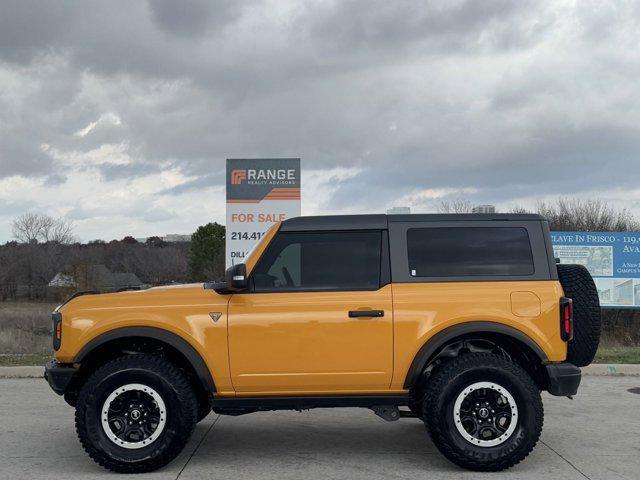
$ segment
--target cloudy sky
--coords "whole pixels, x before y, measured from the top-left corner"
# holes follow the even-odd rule
[[[3,1],[0,7],[0,242],[11,239],[11,219],[25,211],[39,211],[72,219],[81,240],[191,232],[202,223],[224,220],[224,168],[226,157],[302,157],[303,176],[302,213],[382,212],[391,205],[411,206],[414,212],[433,211],[441,200],[462,197],[504,208],[569,194],[581,197],[600,197],[640,214],[640,2],[487,0],[399,1],[241,1],[231,0],[59,2]]]

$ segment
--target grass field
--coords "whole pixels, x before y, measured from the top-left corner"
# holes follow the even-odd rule
[[[0,302],[0,354],[49,354],[51,350],[51,313],[56,304],[33,302]]]
[[[617,364],[640,364],[640,347],[608,347],[604,346],[599,348],[594,363]]]
[[[50,353],[48,354],[0,354],[0,367],[5,366],[43,366],[52,358]]]
[[[43,365],[51,357],[51,319],[50,314],[57,304],[33,302],[0,302],[0,366],[27,365]],[[640,345],[632,346],[626,345],[619,340],[620,336],[615,339],[604,337],[595,359],[595,363],[629,363],[640,364]]]

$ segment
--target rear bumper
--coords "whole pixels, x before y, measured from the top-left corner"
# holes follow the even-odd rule
[[[66,364],[59,364],[56,360],[52,360],[45,365],[45,369],[44,376],[53,391],[59,395],[63,395],[73,376],[79,370],[72,365]]]
[[[566,363],[551,364],[546,366],[549,379],[548,392],[553,395],[558,396],[571,396],[576,394],[581,380],[581,369],[571,363],[565,362]]]

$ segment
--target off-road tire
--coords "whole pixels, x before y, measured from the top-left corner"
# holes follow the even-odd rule
[[[594,281],[586,268],[580,265],[557,264],[558,276],[566,297],[572,299],[574,316],[574,339],[568,343],[567,361],[579,367],[587,366],[593,361],[599,344],[601,329],[601,313],[598,294]]]
[[[418,402],[414,402],[414,403],[409,404],[409,409],[418,419],[423,420],[423,408],[422,403]]]
[[[109,470],[121,473],[139,473],[153,471],[167,464],[181,452],[193,431],[197,419],[198,407],[197,398],[188,380],[178,368],[164,358],[152,355],[140,354],[120,357],[106,364],[94,372],[80,390],[76,408],[75,421],[77,434],[84,449],[95,462]],[[151,387],[159,393],[166,406],[166,424],[160,436],[149,445],[136,449],[128,449],[118,446],[107,437],[101,423],[100,411],[106,398],[117,388],[129,383],[140,383]]]
[[[212,410],[207,398],[200,398],[198,401],[198,410],[196,419],[196,423],[198,423],[205,419]]]
[[[423,406],[426,426],[435,445],[446,458],[461,467],[477,471],[499,471],[509,468],[523,460],[532,451],[540,436],[543,423],[543,407],[539,391],[534,382],[524,369],[515,363],[503,357],[488,353],[472,353],[462,355],[444,364],[434,371],[427,384]],[[481,447],[473,444],[462,436],[455,425],[454,412],[454,401],[462,391],[475,382],[494,382],[506,388],[514,398],[518,409],[517,424],[511,436],[501,444],[489,447]]]

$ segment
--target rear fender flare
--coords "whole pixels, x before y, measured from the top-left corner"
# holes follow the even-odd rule
[[[403,388],[410,389],[414,386],[419,378],[421,373],[428,364],[428,363],[440,349],[452,340],[463,335],[483,333],[495,333],[507,336],[526,344],[540,359],[541,363],[547,362],[548,358],[540,346],[526,334],[512,327],[500,323],[479,321],[481,322],[467,322],[454,325],[439,332],[426,341],[424,345],[419,349],[412,362],[406,376]]]

